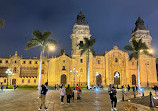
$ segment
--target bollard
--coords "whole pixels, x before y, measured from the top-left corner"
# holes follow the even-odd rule
[[[122,88],[122,101],[124,101],[124,90]]]
[[[149,96],[150,94],[150,107],[153,107],[154,106],[153,99],[151,91],[150,90]]]

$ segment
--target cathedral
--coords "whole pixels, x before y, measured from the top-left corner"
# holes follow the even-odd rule
[[[82,44],[84,43],[84,38],[91,39],[90,29],[88,24],[86,21],[84,15],[81,10],[77,16],[76,21],[73,27],[71,36],[70,37],[72,41],[72,45],[71,56],[67,55],[63,49],[61,53],[51,58],[43,57],[41,79],[41,83],[48,81],[49,85],[53,86],[56,84],[69,84],[73,86],[74,82],[79,85],[79,81],[82,86],[87,85],[87,75],[88,69],[87,60],[87,56],[88,55],[84,54],[80,57],[81,50],[78,45],[79,43]],[[90,52],[89,61],[90,85],[102,85],[105,87],[111,84],[120,85],[118,86],[125,85],[138,85],[137,72],[137,60],[133,59],[129,62],[129,56],[128,52],[121,51],[115,44],[111,50],[107,51],[103,54],[97,54],[94,57]],[[39,60],[35,57],[30,59],[22,58],[22,56],[18,56],[17,50],[14,55],[9,58],[0,58],[0,82],[4,84],[13,85],[13,84],[20,85],[38,85]],[[140,80],[141,86],[146,87],[147,85],[152,86],[157,83],[156,59],[156,58],[142,54],[141,53],[139,60],[139,64]],[[152,38],[148,29],[145,27],[144,22],[139,16],[135,23],[135,28],[132,32],[131,37],[129,37],[129,43],[134,38],[137,40],[141,39],[149,48],[153,47],[151,45]]]

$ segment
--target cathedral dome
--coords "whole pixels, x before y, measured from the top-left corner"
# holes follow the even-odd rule
[[[135,27],[134,31],[139,30],[146,30],[145,25],[144,27],[144,22],[139,16],[137,20],[135,23]]]

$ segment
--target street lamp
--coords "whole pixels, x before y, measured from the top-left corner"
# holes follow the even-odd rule
[[[9,68],[8,70],[7,68],[6,73],[8,75],[7,78],[7,89],[8,87],[8,76],[13,76],[11,75],[15,76],[14,75]],[[11,79],[10,81],[10,86],[11,84]]]
[[[72,71],[71,69],[70,72],[70,73],[74,74],[74,84],[73,88],[75,91],[75,74],[78,73],[78,70],[75,71],[75,66]]]
[[[147,66],[149,66],[149,63],[145,63],[146,68],[147,72],[147,87],[149,87],[148,76],[148,71]]]
[[[83,76],[81,75],[80,74],[80,73],[76,76],[79,77],[79,87],[80,85],[80,78]]]
[[[48,75],[49,63],[49,51],[51,51],[55,50],[55,46],[53,45],[48,45],[48,57],[47,61],[48,65],[47,70],[47,83],[48,81]]]
[[[120,77],[118,72],[116,72],[114,78],[117,78],[117,89],[118,87],[118,80]]]

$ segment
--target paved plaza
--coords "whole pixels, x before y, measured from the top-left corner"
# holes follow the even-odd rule
[[[46,102],[48,106],[49,111],[109,111],[111,110],[110,105],[110,101],[109,96],[107,92],[107,90],[97,92],[93,91],[83,91],[82,94],[82,100],[76,100],[76,94],[75,96],[75,100],[71,100],[71,104],[69,105],[66,104],[66,98],[64,98],[64,104],[60,104],[60,100],[59,91],[57,90],[50,90],[48,93],[46,100]],[[18,90],[4,90],[4,92],[0,92],[0,111],[38,111],[39,106],[40,104],[40,100],[38,97],[38,91],[36,90],[20,90],[16,89]],[[131,107],[138,108],[132,111],[147,111],[149,110],[145,108],[140,106],[134,105],[129,102],[125,101],[126,102],[121,102],[121,91],[118,91],[117,97],[118,95],[118,102],[119,100],[117,107],[118,111],[122,111],[126,110]]]

